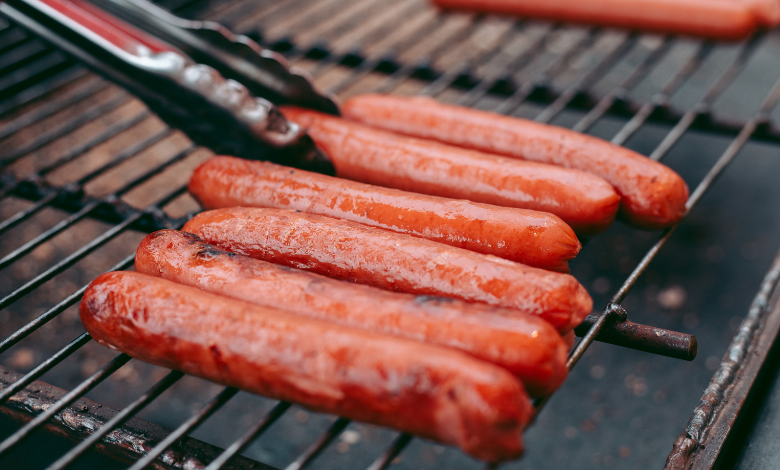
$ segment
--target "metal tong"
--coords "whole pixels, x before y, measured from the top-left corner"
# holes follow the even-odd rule
[[[338,115],[338,107],[332,98],[317,91],[309,79],[289,67],[281,55],[263,48],[246,36],[236,35],[218,23],[184,20],[144,0],[94,0],[94,4],[83,0],[4,0],[0,5],[0,12],[83,61],[93,69],[122,86],[141,99],[168,124],[183,131],[195,142],[217,152],[255,160],[269,160],[282,164],[333,175],[335,171],[329,159],[316,149],[312,140],[300,126],[286,119],[273,104],[292,104]]]

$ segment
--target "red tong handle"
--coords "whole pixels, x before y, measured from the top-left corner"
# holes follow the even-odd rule
[[[93,32],[105,40],[127,52],[136,56],[148,56],[150,51],[153,55],[167,51],[176,51],[173,47],[153,36],[121,20],[99,8],[83,0],[39,0],[39,1]]]

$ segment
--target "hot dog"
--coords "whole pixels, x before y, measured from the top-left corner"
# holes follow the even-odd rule
[[[472,356],[503,367],[522,380],[530,394],[537,396],[551,394],[566,376],[566,358],[567,348],[555,329],[542,319],[510,310],[446,299],[388,292],[380,289],[335,280],[315,274],[281,266],[222,251],[191,234],[170,230],[161,230],[147,236],[138,247],[135,259],[135,271],[256,304],[332,321],[377,333],[388,334],[460,350]]]
[[[679,221],[683,214],[688,196],[688,187],[682,178],[666,166],[630,150],[597,138],[559,127],[474,109],[440,103],[430,98],[368,94],[353,97],[344,103],[341,111],[345,117],[365,124],[391,131],[509,157],[557,165],[589,172],[602,177],[614,186],[621,199],[620,216],[637,227],[651,229],[665,228]]]
[[[532,266],[568,273],[568,261],[577,254],[581,246],[574,233],[561,219],[551,214],[535,211],[502,207],[424,195],[364,184],[286,167],[267,162],[258,162],[229,157],[215,157],[203,163],[195,170],[189,184],[190,193],[207,209],[241,206],[283,208],[348,220],[401,233],[405,233],[482,253],[491,254]]]
[[[161,279],[133,272],[112,272],[99,276],[86,290],[79,309],[82,323],[95,340],[138,359],[274,398],[299,403],[314,410],[399,429],[443,442],[457,445],[475,457],[490,461],[499,461],[518,457],[522,451],[521,431],[529,419],[531,407],[521,383],[503,368],[473,358],[461,352],[395,337],[377,334],[216,295]]]
[[[480,254],[427,240],[374,228],[352,222],[287,210],[237,207],[202,212],[186,223],[182,230],[195,234],[206,241],[228,251],[279,264],[306,270],[331,277],[401,292],[449,297],[514,309],[544,318],[561,332],[569,331],[591,312],[592,300],[583,287],[571,276],[530,267],[492,256]]]
[[[593,0],[586,1],[548,0],[542,2],[529,0],[433,0],[433,3],[443,8],[495,13],[608,26],[613,26],[652,31],[677,33],[721,39],[738,39],[746,37],[760,27],[775,27],[780,21],[780,3],[776,0]]]
[[[316,144],[334,164],[337,176],[356,181],[436,196],[461,199],[501,206],[522,208],[552,213],[560,217],[580,235],[590,235],[604,230],[614,221],[620,199],[610,184],[599,177],[580,171],[531,162],[524,162],[425,140],[402,136],[329,115],[293,107],[283,107],[282,111],[291,120],[305,127]]]

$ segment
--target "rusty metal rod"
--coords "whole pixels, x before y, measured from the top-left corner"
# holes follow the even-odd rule
[[[687,334],[640,324],[625,321],[611,323],[602,328],[596,337],[596,341],[602,342],[674,358],[692,361],[697,355],[697,342],[694,336]],[[591,314],[575,329],[576,336],[584,337],[594,324],[595,325],[601,315]]]

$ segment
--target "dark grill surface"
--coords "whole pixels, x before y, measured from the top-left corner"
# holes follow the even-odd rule
[[[780,95],[780,36],[775,31],[736,45],[475,15],[438,13],[421,0],[198,0],[161,3],[181,16],[214,19],[284,54],[293,65],[308,70],[319,86],[342,97],[369,91],[433,95],[442,100],[558,124],[602,137],[660,160],[679,172],[691,187],[690,213],[675,231],[645,233],[619,224],[587,243],[572,265],[573,274],[588,288],[598,309],[614,303],[624,306],[631,321],[696,335],[699,342],[699,358],[688,362],[588,341],[574,351],[570,378],[545,406],[526,435],[527,456],[501,468],[661,468],[674,440],[684,426],[739,325],[780,243],[779,129],[775,104]],[[64,462],[87,444],[110,432],[113,410],[154,423],[131,420],[79,463],[88,468],[126,468],[168,434],[158,425],[181,431],[170,436],[167,464],[208,465],[221,450],[192,440],[177,440],[184,434],[235,452],[272,466],[298,468],[312,459],[313,468],[433,468],[480,468],[484,466],[457,451],[387,430],[320,415],[131,360],[91,341],[78,320],[76,306],[87,282],[106,270],[130,268],[137,243],[152,229],[179,227],[198,206],[184,189],[192,169],[212,154],[161,122],[130,94],[85,70],[82,65],[21,29],[0,18],[0,362],[7,373],[0,375],[0,437],[8,437],[35,414],[58,415],[47,427],[56,437],[34,429],[23,443],[0,456],[0,468],[44,468],[67,453]],[[45,407],[66,393],[38,384],[17,395],[24,386],[38,379],[92,400]],[[226,467],[262,468],[248,460],[232,460]]]

